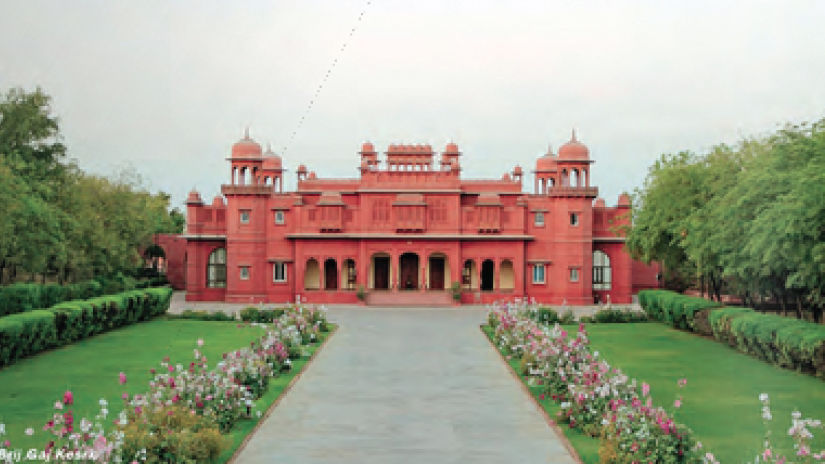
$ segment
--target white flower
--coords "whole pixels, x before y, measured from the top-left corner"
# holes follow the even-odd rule
[[[25,434],[29,436],[31,436],[35,433],[34,432],[33,428],[29,427],[30,428],[25,429]]]
[[[792,414],[791,413],[793,419],[797,420],[801,418],[801,412],[799,411],[793,411]]]
[[[99,405],[103,408],[107,407],[108,405],[108,401],[103,398],[102,397],[99,401]]]
[[[769,398],[767,393],[761,393],[759,396],[759,400],[763,402],[768,401]]]
[[[5,435],[6,431],[5,430],[5,425],[4,423],[0,423],[0,435]]]

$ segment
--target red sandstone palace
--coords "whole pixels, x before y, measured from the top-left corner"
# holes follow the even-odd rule
[[[623,247],[624,239],[616,229],[629,221],[630,198],[620,194],[617,207],[607,207],[591,183],[589,150],[574,135],[556,154],[548,153],[536,161],[533,194],[522,192],[522,169],[518,166],[498,180],[462,179],[459,147],[450,142],[438,156],[429,145],[389,145],[383,166],[372,143],[364,143],[360,152],[360,178],[322,179],[302,165],[297,168],[297,190],[283,192],[284,169],[281,158],[246,136],[231,148],[231,183],[222,186],[222,194],[206,205],[195,190],[187,198],[187,225],[184,256],[186,299],[196,301],[356,303],[360,292],[367,304],[452,304],[453,286],[460,286],[461,303],[488,302],[504,298],[527,297],[553,304],[591,304],[595,301],[629,302],[638,289],[656,286],[657,268],[632,260]]]

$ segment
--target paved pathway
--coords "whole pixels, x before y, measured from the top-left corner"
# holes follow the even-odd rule
[[[523,463],[571,463],[573,459],[477,327],[486,315],[484,311],[464,308],[438,309],[336,309],[330,311],[330,319],[340,324],[340,328],[250,441],[239,457],[238,463]]]

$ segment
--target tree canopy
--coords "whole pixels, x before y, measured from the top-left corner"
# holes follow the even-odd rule
[[[53,277],[60,281],[84,279],[132,269],[141,263],[139,251],[151,244],[154,233],[180,233],[186,220],[178,209],[170,209],[170,196],[164,193],[150,193],[143,185],[137,173],[125,170],[116,180],[84,173],[74,162],[67,161],[67,149],[61,140],[58,121],[51,108],[51,99],[39,88],[30,92],[17,88],[8,91],[0,100],[0,229],[0,284],[14,280]]]
[[[800,313],[803,307],[813,310],[816,318],[820,320],[825,298],[825,118],[816,122],[790,125],[768,136],[743,140],[734,147],[720,145],[701,155],[690,153],[666,154],[651,166],[643,187],[636,191],[633,212],[633,228],[628,232],[627,245],[633,255],[647,261],[661,261],[672,275],[680,276],[689,283],[706,283],[717,299],[723,291],[739,295],[748,304],[768,297],[784,307],[792,302]]]

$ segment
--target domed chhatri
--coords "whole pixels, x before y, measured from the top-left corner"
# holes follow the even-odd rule
[[[552,147],[548,145],[548,152],[543,156],[539,157],[536,163],[536,171],[555,171],[557,168],[557,158],[552,151]]]
[[[263,154],[263,169],[280,169],[282,166],[282,158],[272,150],[271,146],[268,142],[266,151]]]
[[[577,140],[575,130],[573,128],[571,139],[559,149],[558,159],[561,161],[589,161],[589,150],[587,146]]]
[[[262,157],[262,147],[249,136],[249,131],[247,127],[244,132],[244,137],[234,144],[231,151],[233,158],[242,157]]]

